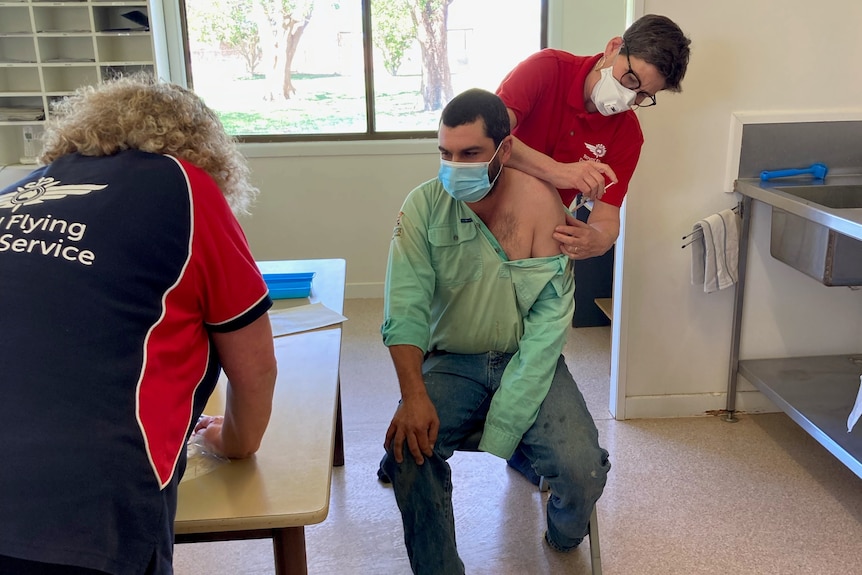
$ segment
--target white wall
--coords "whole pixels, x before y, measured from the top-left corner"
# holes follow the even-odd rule
[[[693,40],[690,67],[680,95],[659,95],[659,106],[638,112],[647,141],[626,204],[627,222],[623,261],[622,344],[618,367],[625,396],[616,417],[692,415],[724,407],[731,333],[733,289],[707,295],[689,284],[690,252],[680,249],[680,239],[697,219],[736,204],[738,195],[724,193],[731,113],[738,111],[804,110],[860,107],[862,78],[853,71],[862,58],[860,31],[862,4],[855,0],[825,0],[815,5],[806,0],[726,0],[719,2],[680,0],[644,0],[644,13],[663,13],[678,23]],[[823,286],[769,256],[769,209],[755,205],[741,349],[742,358],[858,352],[862,349],[862,291]],[[741,393],[738,408],[756,410],[772,407],[758,393]]]
[[[550,0],[549,15],[549,46],[566,50],[575,54],[588,55],[602,52],[610,39],[621,35],[626,26],[626,0],[606,0],[598,1],[576,0]]]
[[[262,260],[281,259],[344,258],[347,262],[347,298],[382,297],[389,241],[401,203],[411,189],[436,175],[439,159],[435,140],[393,142],[329,143],[294,145],[259,144],[243,146],[252,169],[253,180],[262,192],[250,218],[241,220],[256,258]]]

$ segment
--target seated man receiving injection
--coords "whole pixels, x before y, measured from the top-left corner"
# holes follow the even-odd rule
[[[391,241],[385,290],[383,339],[393,359],[402,396],[386,435],[380,479],[391,482],[402,516],[406,546],[414,574],[451,574],[465,573],[456,548],[450,470],[447,459],[477,427],[484,428],[480,449],[507,460],[518,445],[538,473],[547,479],[552,491],[547,508],[546,543],[558,552],[574,549],[586,535],[591,512],[604,487],[609,466],[607,452],[599,446],[595,424],[561,354],[573,310],[573,279],[569,260],[552,236],[555,227],[565,222],[565,209],[553,186],[521,171],[503,167],[513,151],[507,111],[501,99],[488,91],[472,89],[457,96],[444,108],[437,136],[442,161],[438,177],[415,188],[404,201]]]

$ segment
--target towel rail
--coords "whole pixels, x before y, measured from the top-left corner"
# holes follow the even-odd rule
[[[681,247],[683,249],[688,246],[699,240],[703,235],[702,229],[698,228],[688,234],[684,235],[681,239],[686,242],[682,244]],[[743,205],[741,201],[737,205],[732,208],[732,211],[737,214],[741,217],[743,216]]]

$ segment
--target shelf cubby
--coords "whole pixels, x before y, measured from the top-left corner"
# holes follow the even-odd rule
[[[0,22],[0,36],[9,35],[32,34],[32,30],[29,9],[25,6],[13,6],[4,8]]]
[[[47,37],[38,37],[40,59],[43,64],[50,65],[62,63],[76,63],[95,62],[95,53],[93,39],[89,36],[51,36]]]
[[[37,34],[56,33],[92,33],[92,27],[90,12],[86,6],[72,6],[63,5],[59,6],[33,7],[34,30]]]
[[[152,41],[148,32],[130,35],[102,35],[96,36],[96,42],[100,63],[125,63],[152,62]]]
[[[98,69],[95,65],[83,66],[69,66],[43,67],[43,76],[45,87],[45,92],[50,94],[65,93],[71,93],[80,87],[99,83]]]
[[[6,36],[0,38],[0,65],[8,63],[12,64],[37,63],[35,39],[31,36]]]
[[[118,6],[114,5],[106,6],[98,6],[94,5],[92,8],[93,14],[94,32],[115,32],[119,31],[128,32],[140,32],[149,31],[149,25],[145,25],[123,15],[136,15],[149,19],[148,10],[146,6],[132,6],[126,5]]]
[[[8,95],[27,95],[30,93],[40,94],[42,90],[41,84],[39,76],[39,71],[37,67],[15,67],[8,66],[4,67],[0,67],[0,94],[4,93]]]
[[[27,123],[31,123],[43,120],[45,116],[43,99],[41,95],[21,96],[0,95],[0,123],[11,123],[16,124]],[[19,110],[21,115],[16,115]]]

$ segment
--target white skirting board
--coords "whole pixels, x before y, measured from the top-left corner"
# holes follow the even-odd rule
[[[726,393],[714,393],[641,396],[626,397],[626,419],[640,419],[682,417],[691,417],[711,415],[715,415],[726,408]],[[736,412],[749,414],[781,412],[768,398],[758,391],[752,391],[737,391]]]

